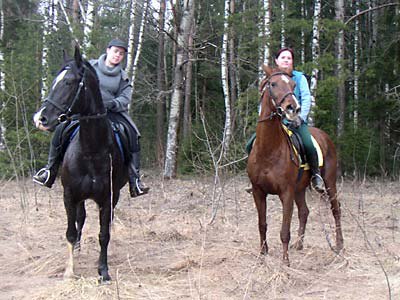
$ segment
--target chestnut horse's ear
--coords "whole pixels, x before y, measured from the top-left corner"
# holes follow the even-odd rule
[[[263,64],[262,68],[268,78],[272,73],[272,68],[264,64]]]
[[[81,66],[83,62],[82,57],[80,52],[80,48],[78,43],[75,43],[75,52],[74,57],[76,62],[79,68]]]

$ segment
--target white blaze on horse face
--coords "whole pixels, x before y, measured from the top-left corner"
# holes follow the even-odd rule
[[[300,105],[295,95],[293,93],[293,99],[295,100],[296,106],[296,107],[300,107]]]
[[[64,78],[68,70],[63,70],[56,78],[54,84],[52,88],[54,89],[59,82]]]
[[[44,128],[41,121],[40,120],[42,112],[45,108],[44,106],[41,110],[36,113],[35,114],[33,118],[34,123],[37,128],[41,130],[46,130],[45,126]]]
[[[281,78],[284,82],[288,84],[289,83],[289,79],[287,78],[288,77],[282,74],[281,77]]]

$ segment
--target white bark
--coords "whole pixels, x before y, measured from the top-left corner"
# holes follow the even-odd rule
[[[314,5],[313,29],[312,38],[312,52],[313,66],[310,89],[311,93],[311,110],[309,115],[309,119],[308,121],[310,126],[314,126],[314,119],[316,103],[316,99],[317,85],[319,69],[319,59],[320,55],[319,50],[320,49],[319,44],[320,26],[321,4],[321,0],[315,0]]]
[[[354,54],[353,53],[354,59],[354,63],[353,61],[354,69],[354,77],[353,88],[354,108],[353,112],[354,124],[355,131],[358,127],[358,119],[359,91],[358,86],[359,88],[359,63],[358,59],[359,51],[359,20],[358,17],[355,21],[354,26],[354,50],[353,48]],[[360,11],[360,9],[359,4],[360,6],[359,0],[355,0],[354,4],[355,6],[355,12],[356,16]]]
[[[304,64],[305,62],[305,33],[303,27],[301,30],[300,45],[301,43],[300,56],[301,64]],[[301,0],[301,4],[300,2],[301,8],[301,17],[304,21],[306,18],[305,12],[306,12],[304,5],[304,0]]]
[[[134,90],[135,78],[136,80],[137,67],[141,52],[143,40],[143,37],[144,29],[147,17],[148,4],[149,0],[145,0],[143,7],[143,15],[140,26],[139,31],[137,48],[135,54],[135,56],[132,68],[131,78],[132,90]]]
[[[5,91],[5,83],[4,62],[4,55],[2,50],[0,48],[0,93],[4,93]],[[5,126],[5,122],[3,114],[1,114],[0,125],[0,151],[3,151],[5,148],[5,134],[6,130]],[[4,29],[4,20],[3,3],[1,0],[0,5],[0,41],[1,45],[3,43]],[[2,98],[1,101],[1,111],[5,112],[5,103]]]
[[[285,33],[286,35],[285,28],[285,0],[281,0],[281,48],[285,47]]]
[[[265,72],[261,69],[263,64],[270,65],[270,50],[271,28],[271,13],[270,0],[263,0],[263,10],[264,16],[260,19],[264,22],[261,22],[259,31],[260,39],[262,40],[263,46],[259,48],[262,49],[260,61],[259,66],[259,81],[261,81],[264,77]]]
[[[338,138],[342,137],[344,133],[345,119],[345,95],[344,84],[340,84],[338,88],[338,110],[339,114],[338,119]],[[340,30],[337,37],[336,42],[336,58],[337,62],[336,69],[336,75],[340,81],[343,77],[343,69],[342,65],[344,60],[344,31]],[[339,22],[344,23],[344,0],[335,0],[335,8],[336,20]]]
[[[83,55],[86,56],[87,54],[87,50],[90,48],[91,44],[91,38],[90,38],[93,28],[94,24],[94,20],[95,10],[93,0],[87,0],[86,12],[83,11],[81,6],[82,13],[84,16],[84,29],[83,50],[84,48]]]
[[[229,147],[229,144],[232,133],[231,131],[232,127],[231,112],[231,106],[229,90],[228,74],[229,74],[227,62],[228,55],[227,51],[228,47],[228,25],[229,11],[230,0],[225,0],[224,13],[224,29],[222,45],[221,56],[221,79],[224,98],[225,106],[225,121],[222,146],[223,146],[222,152],[226,152]]]
[[[135,28],[135,20],[136,12],[135,14],[136,4],[136,0],[131,0],[130,17],[130,23],[128,35],[128,47],[127,64],[126,69],[129,75],[133,74],[132,73],[132,69],[134,57],[134,48]]]
[[[55,0],[56,3],[57,1],[63,14],[69,30],[73,37],[77,37],[76,36],[74,33],[71,23],[69,19],[69,17],[62,2],[62,1]]]
[[[168,127],[166,152],[165,157],[164,172],[163,176],[166,178],[172,178],[176,176],[176,165],[178,138],[178,128],[179,124],[180,108],[182,100],[183,90],[183,69],[185,53],[185,49],[187,49],[188,41],[188,35],[190,31],[190,27],[193,16],[193,10],[194,0],[188,0],[184,2],[183,15],[179,27],[177,39],[177,50],[173,84],[173,90],[171,98],[169,122]]]
[[[43,100],[46,96],[48,91],[47,80],[48,82],[48,77],[47,77],[49,69],[48,60],[48,52],[49,50],[47,45],[47,41],[52,32],[56,30],[57,26],[57,19],[58,15],[57,12],[57,8],[58,0],[47,0],[39,3],[39,11],[43,18],[44,22],[43,21],[42,52],[41,64],[42,66],[42,79],[41,96]]]

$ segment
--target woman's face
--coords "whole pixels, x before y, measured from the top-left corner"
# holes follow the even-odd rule
[[[125,55],[125,49],[121,47],[112,46],[109,48],[107,48],[106,53],[107,54],[106,59],[106,65],[112,67],[119,64],[123,59]]]
[[[293,58],[291,52],[287,50],[283,51],[282,51],[279,56],[275,60],[276,65],[281,69],[289,69],[289,70],[293,69]]]

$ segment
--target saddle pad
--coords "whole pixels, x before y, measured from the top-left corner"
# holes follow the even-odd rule
[[[318,157],[318,163],[319,167],[322,167],[324,163],[324,161],[322,151],[320,146],[314,137],[311,134],[311,137],[313,144],[316,149]],[[287,126],[283,125],[284,128],[291,140],[292,138],[293,132]],[[299,160],[300,162],[301,160],[301,158],[298,150],[292,142],[292,146],[296,155],[298,156]],[[300,168],[302,168],[305,170],[309,170],[310,168],[308,163],[304,163],[300,165]]]

